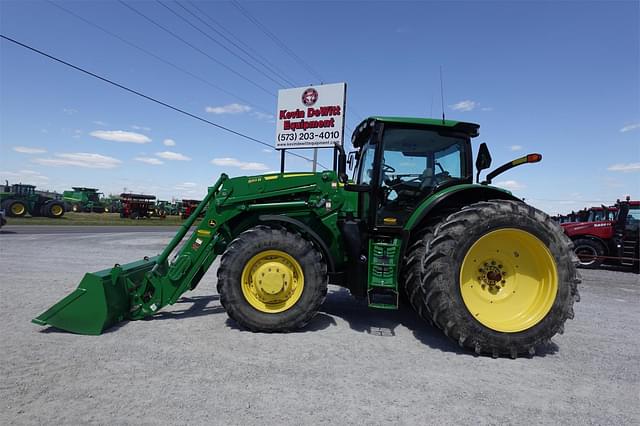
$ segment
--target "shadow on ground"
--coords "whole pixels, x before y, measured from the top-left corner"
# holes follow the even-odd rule
[[[476,356],[473,352],[461,348],[447,337],[438,329],[419,318],[411,308],[404,306],[397,310],[384,310],[368,308],[365,301],[356,299],[345,289],[340,289],[329,293],[318,314],[303,328],[294,332],[304,333],[321,331],[337,324],[335,317],[340,318],[348,323],[349,327],[356,332],[365,333],[376,336],[391,338],[395,337],[397,327],[401,326],[411,331],[417,340],[430,348],[459,355]],[[183,297],[173,306],[179,309],[159,312],[144,321],[173,320],[225,313],[224,309],[219,302],[219,294],[205,296]],[[554,342],[547,345],[536,347],[536,356],[541,357],[557,353],[559,349]],[[228,317],[225,324],[231,329],[242,332],[250,332]],[[103,333],[111,333],[126,325],[130,321],[123,321],[108,329]],[[67,333],[53,327],[46,327],[40,333]]]

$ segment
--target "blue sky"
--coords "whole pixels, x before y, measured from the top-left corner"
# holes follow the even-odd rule
[[[112,36],[45,1],[0,1],[0,32],[166,102],[273,145],[276,98],[278,88],[344,81],[348,84],[346,126],[352,130],[362,118],[371,115],[441,116],[439,66],[443,67],[446,118],[481,123],[480,135],[473,143],[488,142],[496,166],[524,153],[541,152],[543,163],[516,168],[495,180],[536,206],[552,214],[599,203],[610,203],[628,194],[640,198],[640,15],[639,2],[240,2],[243,9],[284,43],[280,46],[231,2],[210,2],[182,3],[148,1],[127,3],[195,47],[190,47],[118,2],[58,2],[63,7],[118,36]],[[232,175],[256,174],[279,169],[278,153],[169,110],[1,40],[0,45],[0,177],[61,191],[72,186],[93,186],[111,194],[127,190],[156,194],[162,198],[200,198],[222,172]],[[308,162],[288,156],[287,170],[311,170]],[[319,161],[331,166],[330,153],[322,150]],[[191,22],[200,32],[174,15],[167,7]],[[124,43],[122,39],[152,53],[155,57]],[[194,15],[218,30],[216,34]],[[287,53],[292,50],[305,65]],[[276,75],[264,70],[267,63]]]

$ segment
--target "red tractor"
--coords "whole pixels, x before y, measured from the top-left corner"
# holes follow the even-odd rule
[[[120,217],[123,218],[137,219],[144,218],[150,218],[154,210],[155,205],[154,201],[157,197],[150,195],[128,193],[121,193],[120,197],[122,205],[120,212]]]
[[[182,201],[182,206],[181,217],[182,219],[186,219],[190,217],[190,216],[196,208],[200,203],[200,200],[184,199]]]
[[[566,235],[570,237],[574,243],[574,249],[579,259],[581,266],[587,268],[596,268],[605,263],[632,266],[637,270],[640,262],[640,234],[639,230],[640,218],[640,201],[630,201],[628,196],[626,201],[618,201],[615,206],[602,209],[598,212],[592,211],[596,220],[579,222],[563,223],[561,225]],[[602,213],[602,215],[595,215],[595,213]]]

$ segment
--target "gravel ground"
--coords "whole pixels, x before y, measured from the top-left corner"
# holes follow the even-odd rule
[[[535,358],[497,359],[476,356],[460,350],[436,330],[418,320],[411,311],[374,311],[353,300],[346,291],[333,286],[320,314],[301,332],[286,334],[256,334],[241,330],[224,314],[215,291],[215,264],[198,288],[150,320],[126,323],[100,336],[80,336],[36,326],[29,321],[76,287],[84,273],[158,253],[173,235],[166,232],[134,234],[0,235],[0,424],[322,424],[640,424],[640,309],[640,282],[637,274],[611,271],[583,271],[582,302],[575,306],[576,319],[567,323],[565,335],[559,336]]]

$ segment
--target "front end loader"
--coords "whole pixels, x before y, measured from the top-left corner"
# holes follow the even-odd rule
[[[568,238],[546,214],[522,202],[509,192],[489,185],[496,175],[518,165],[541,161],[540,154],[531,154],[500,166],[480,182],[479,173],[490,166],[491,158],[485,143],[481,145],[476,161],[476,184],[474,180],[471,139],[478,135],[478,124],[418,118],[372,117],[362,121],[353,134],[352,143],[357,150],[348,157],[341,150],[336,169],[317,173],[284,173],[232,178],[222,175],[161,254],[85,275],[77,289],[33,321],[79,334],[99,334],[118,322],[153,316],[160,308],[176,302],[183,293],[196,287],[217,256],[221,256],[216,280],[221,303],[230,317],[246,329],[262,332],[286,332],[304,327],[321,308],[329,283],[344,286],[374,309],[396,309],[402,303],[410,304],[421,317],[433,324],[462,347],[483,354],[516,356],[535,353],[535,349],[563,331],[565,321],[573,316],[573,304],[578,298],[578,280]],[[205,216],[184,242],[185,238],[201,213]],[[353,179],[346,178],[346,164],[354,167]]]

